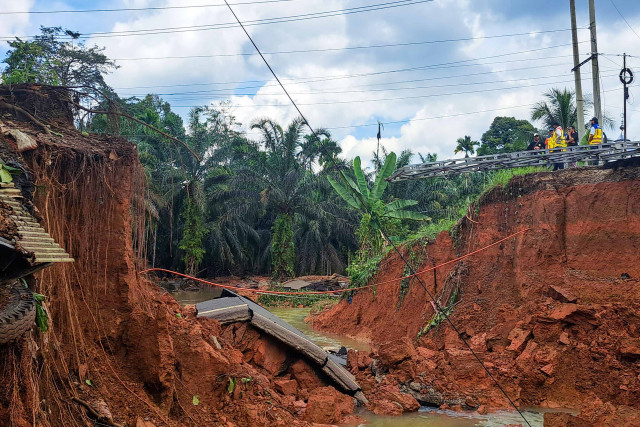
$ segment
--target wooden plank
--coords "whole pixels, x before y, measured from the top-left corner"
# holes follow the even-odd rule
[[[60,258],[46,257],[48,258],[40,257],[36,257],[36,262],[41,263],[54,263],[69,262],[73,262],[76,261],[72,258]]]

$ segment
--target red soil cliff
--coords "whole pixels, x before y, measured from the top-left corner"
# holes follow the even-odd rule
[[[487,193],[456,228],[452,236],[445,231],[425,246],[425,257],[417,270],[422,270],[483,247],[526,227],[529,231],[461,261],[419,276],[444,307],[455,287],[460,293],[450,318],[503,387],[519,405],[587,409],[593,421],[605,402],[640,409],[640,167],[629,163],[617,169],[578,169],[516,177],[505,187]],[[378,286],[374,295],[368,288],[355,294],[351,304],[345,300],[312,320],[316,328],[370,340],[378,350],[369,356],[350,353],[350,364],[373,407],[388,413],[384,406],[400,400],[381,395],[381,389],[404,391],[426,404],[468,407],[509,407],[508,403],[446,321],[417,339],[418,333],[434,315],[434,310],[420,284],[414,278],[404,299],[399,303],[400,282]],[[373,283],[402,277],[405,265],[392,253],[383,262]]]
[[[190,310],[181,308],[169,294],[139,276],[137,265],[143,253],[145,180],[135,146],[122,138],[81,134],[73,126],[64,91],[35,87],[0,88],[0,96],[37,116],[40,124],[16,112],[0,113],[3,126],[19,129],[37,140],[38,148],[18,156],[15,152],[15,141],[0,134],[0,151],[18,158],[27,169],[37,188],[34,203],[42,215],[46,229],[77,260],[72,264],[51,266],[39,274],[33,285],[35,290],[47,296],[51,330],[45,334],[34,331],[16,343],[0,348],[0,425],[90,425],[97,420],[103,425],[156,426],[197,425],[236,426],[306,425],[323,417],[323,410],[314,409],[313,393],[330,394],[326,422],[342,417],[353,408],[353,400],[328,387],[305,365],[296,371],[272,372],[273,358],[281,361],[287,350],[263,337],[255,336],[257,349],[243,347],[247,357],[234,346],[234,336],[225,335],[216,321],[206,319],[196,320]],[[313,415],[304,416],[308,405]],[[42,124],[52,127],[49,135]],[[269,353],[260,353],[267,345]]]

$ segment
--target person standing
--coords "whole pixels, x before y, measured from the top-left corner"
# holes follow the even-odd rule
[[[541,143],[540,137],[538,133],[534,133],[532,143],[531,141],[527,148],[528,151],[533,150],[538,150],[542,148],[543,146],[542,141]]]
[[[579,145],[578,136],[574,126],[569,126],[567,133],[567,146],[570,147],[578,146]],[[569,162],[568,165],[570,167],[575,167],[577,166],[577,162]]]
[[[570,146],[575,146],[579,145],[578,136],[574,126],[569,126],[567,134],[567,146],[572,147]]]
[[[591,145],[596,145],[602,143],[603,134],[602,129],[599,125],[597,117],[593,117],[590,122],[591,126],[588,142]]]
[[[554,133],[555,137],[555,146],[561,147],[565,147],[567,146],[566,137],[564,133],[563,129],[557,122],[553,124]]]

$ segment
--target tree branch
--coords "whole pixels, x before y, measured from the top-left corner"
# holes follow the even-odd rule
[[[76,106],[76,107],[89,113],[95,114],[118,115],[129,119],[137,123],[149,128],[174,141],[179,143],[185,148],[199,161],[201,161],[200,157],[183,141],[170,135],[165,132],[130,115],[122,112],[115,111],[93,110],[89,108],[83,106],[75,102],[71,101],[72,104]]]
[[[17,113],[18,112],[24,115],[37,125],[42,128],[47,135],[51,135],[51,132],[43,123],[28,112],[22,108],[18,106],[4,101],[4,100],[0,99],[0,109],[12,110]]]

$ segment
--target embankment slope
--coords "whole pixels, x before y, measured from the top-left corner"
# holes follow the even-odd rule
[[[60,89],[37,86],[0,87],[0,98],[37,116],[37,123],[17,110],[0,111],[0,120],[4,128],[19,130],[37,142],[37,148],[17,155],[15,141],[5,134],[0,135],[0,152],[10,153],[24,165],[37,190],[33,200],[49,233],[76,259],[75,263],[48,267],[31,283],[36,291],[46,295],[51,327],[45,335],[35,331],[18,342],[0,348],[0,425],[29,425],[58,426],[94,424],[151,426],[204,425],[309,425],[310,421],[339,419],[353,408],[353,400],[328,387],[300,362],[295,373],[287,371],[290,361],[286,348],[254,333],[254,347],[238,348],[215,320],[196,319],[193,311],[181,308],[171,296],[138,274],[145,246],[145,221],[150,220],[145,205],[146,182],[135,145],[119,137],[82,134],[74,127],[68,93]],[[323,408],[333,413],[326,414],[318,409],[318,394],[330,400]],[[302,387],[301,377],[319,391]],[[286,379],[288,388],[277,387]]]
[[[455,288],[460,292],[450,318],[486,365],[518,405],[556,407],[596,411],[608,403],[640,408],[640,166],[628,161],[610,169],[576,169],[515,177],[505,188],[497,188],[485,195],[451,233],[443,232],[433,241],[412,250],[424,250],[420,271],[488,245],[524,228],[528,231],[466,259],[420,276],[430,291],[445,306]],[[380,358],[389,341],[408,336],[410,346],[396,345],[398,356],[372,370],[366,363],[353,367],[364,390],[368,381],[371,397],[383,383],[422,394],[422,403],[476,406],[509,407],[507,402],[447,322],[416,339],[419,332],[435,314],[423,287],[414,278],[401,302],[399,282],[378,286],[375,293],[366,289],[354,295],[351,304],[345,300],[312,320],[316,328],[370,340],[380,349],[370,356]],[[374,283],[402,277],[405,265],[392,253],[382,263]]]

